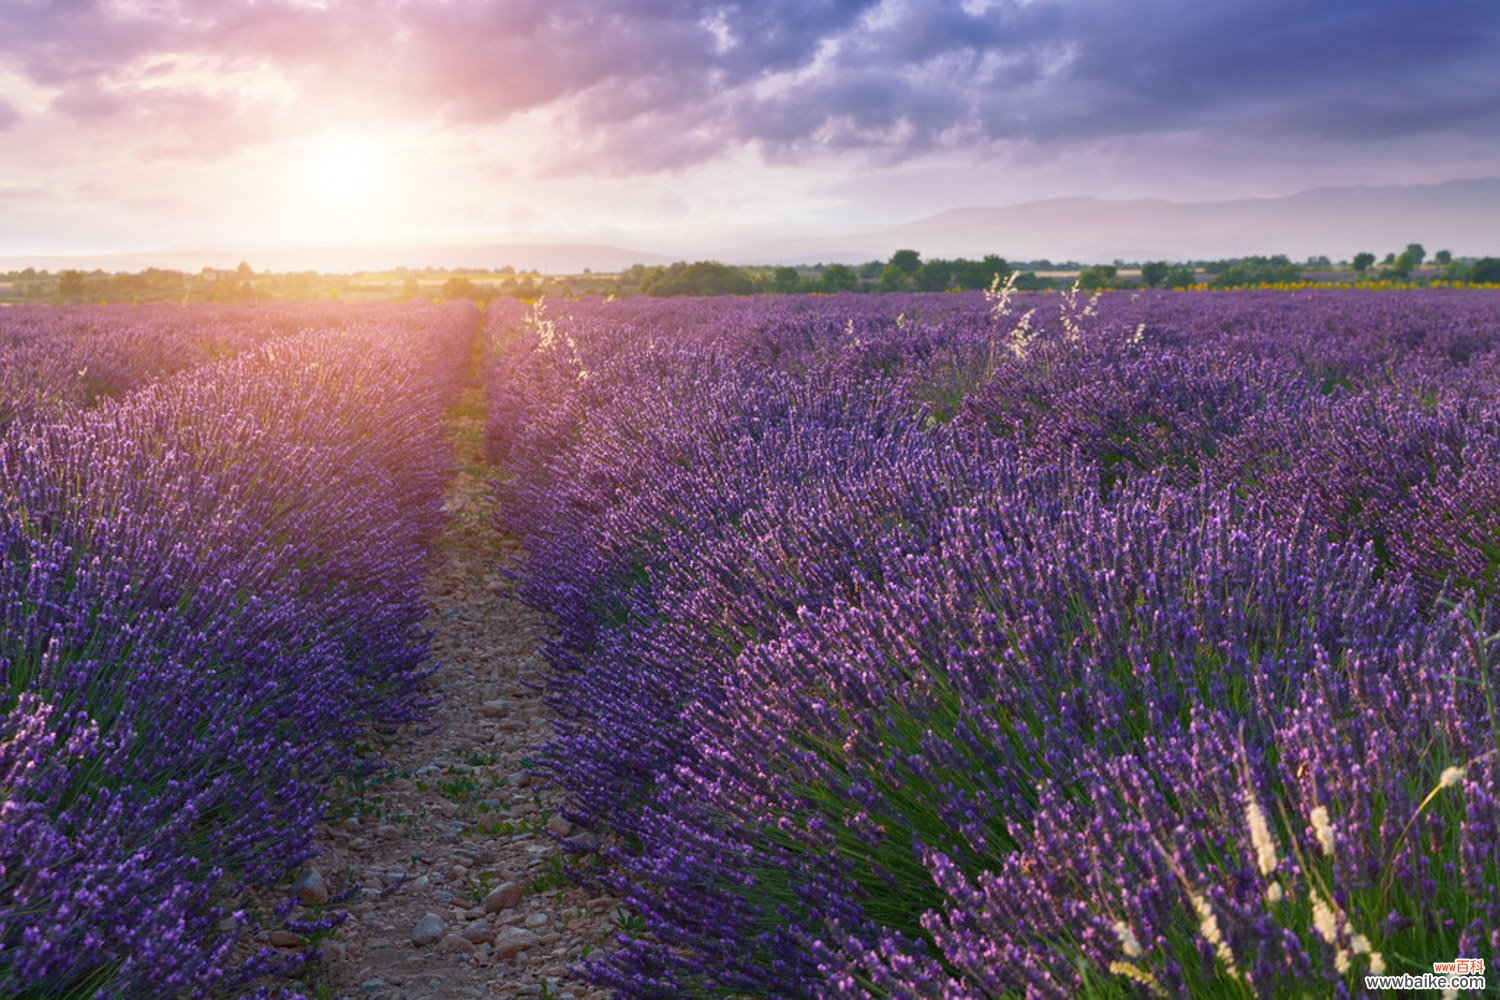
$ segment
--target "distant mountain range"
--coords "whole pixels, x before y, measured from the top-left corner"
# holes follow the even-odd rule
[[[739,252],[738,259],[779,263],[820,259],[846,263],[887,258],[896,249],[910,247],[929,257],[979,256],[989,252],[1022,259],[1051,258],[1097,262],[1158,259],[1183,260],[1284,253],[1298,260],[1317,253],[1344,259],[1364,249],[1382,255],[1418,241],[1430,252],[1445,248],[1459,255],[1500,253],[1500,177],[1422,185],[1314,188],[1291,196],[1204,202],[1175,202],[1163,199],[1112,200],[1088,197],[1055,198],[1000,207],[956,208],[906,224],[870,232],[771,242]]]
[[[244,259],[260,270],[383,271],[396,267],[498,268],[505,265],[548,273],[621,270],[635,263],[650,265],[681,259],[711,258],[744,264],[851,263],[888,258],[895,250],[910,247],[929,257],[973,257],[993,253],[1017,259],[1047,258],[1091,262],[1158,259],[1183,260],[1283,253],[1297,259],[1324,253],[1339,260],[1364,249],[1382,255],[1418,241],[1430,252],[1445,248],[1457,255],[1500,254],[1500,177],[1418,185],[1322,187],[1283,197],[1184,203],[1154,198],[1120,200],[1085,197],[1055,198],[997,207],[962,207],[885,229],[714,247],[678,245],[646,250],[594,243],[559,243],[538,236],[525,242],[437,241],[337,245],[285,243],[176,248],[154,252],[0,258],[0,269],[32,267],[137,270],[152,266],[196,271],[205,266],[232,267]]]

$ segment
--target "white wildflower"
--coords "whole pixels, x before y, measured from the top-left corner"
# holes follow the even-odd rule
[[[1011,333],[1007,347],[1010,353],[1019,360],[1024,359],[1027,355],[1032,344],[1036,338],[1036,334],[1031,328],[1031,319],[1035,310],[1031,310],[1019,318]]]
[[[1315,834],[1325,855],[1332,856],[1334,849],[1334,835],[1327,809],[1320,805],[1312,809],[1309,817]]]
[[[1258,867],[1263,875],[1269,875],[1277,868],[1278,860],[1275,842],[1271,834],[1265,815],[1253,793],[1247,789],[1247,800],[1245,810],[1246,820],[1250,831],[1252,844],[1255,849]]]
[[[1164,997],[1165,993],[1157,980],[1144,970],[1130,963],[1117,961],[1111,963],[1108,968],[1111,973],[1140,983],[1148,987],[1155,995]]]
[[[1122,920],[1118,920],[1113,923],[1113,929],[1120,943],[1123,952],[1130,958],[1138,958],[1144,953],[1138,940],[1129,926]]]
[[[1216,954],[1232,976],[1239,979],[1239,972],[1234,962],[1233,955],[1222,935],[1216,916],[1205,900],[1197,894],[1190,892],[1190,900],[1199,917],[1199,930],[1201,935],[1214,949]]]
[[[1386,970],[1386,965],[1382,953],[1373,951],[1369,955],[1369,967],[1372,974],[1379,975],[1384,974]]]
[[[1267,888],[1266,897],[1269,902],[1274,904],[1282,901],[1284,897],[1284,893],[1282,887],[1279,883],[1273,883]]]
[[[1329,944],[1334,944],[1338,936],[1338,921],[1332,909],[1319,892],[1312,890],[1311,897],[1312,911],[1314,928],[1322,939]]]
[[[1444,788],[1452,787],[1462,781],[1465,776],[1465,768],[1462,767],[1450,766],[1443,771],[1440,777],[1439,787]]]
[[[1361,934],[1353,934],[1351,937],[1351,948],[1357,954],[1367,953],[1371,951],[1370,943],[1367,937]]]

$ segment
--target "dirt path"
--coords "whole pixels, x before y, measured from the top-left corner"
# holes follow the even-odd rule
[[[347,904],[351,917],[324,942],[316,973],[316,996],[394,1000],[542,996],[586,1000],[607,994],[569,977],[566,965],[607,940],[618,918],[613,901],[568,886],[561,876],[561,852],[550,834],[570,833],[561,817],[553,817],[556,794],[532,784],[526,755],[545,737],[548,723],[539,695],[523,683],[540,677],[544,667],[536,646],[543,627],[540,617],[511,598],[497,567],[516,556],[515,548],[490,525],[489,471],[483,460],[484,395],[472,385],[446,420],[459,470],[448,494],[449,523],[434,553],[428,584],[434,657],[441,667],[430,682],[430,694],[443,700],[432,712],[432,731],[413,731],[387,753],[391,772],[341,802],[321,836],[320,878],[335,889],[356,880],[365,888]],[[315,878],[303,897],[310,901],[322,891]]]

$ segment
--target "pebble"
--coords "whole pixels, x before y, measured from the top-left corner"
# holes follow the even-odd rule
[[[508,927],[499,932],[494,943],[494,954],[501,959],[511,959],[521,952],[538,944],[540,938],[533,932],[524,928],[514,927]]]
[[[314,867],[307,867],[293,885],[292,890],[298,897],[301,903],[306,905],[327,903],[329,896],[327,884],[320,872]]]
[[[512,908],[520,904],[523,895],[521,887],[513,881],[508,881],[501,884],[487,894],[483,903],[486,913],[493,913]]]
[[[503,718],[510,712],[510,702],[506,699],[500,698],[483,702],[480,708],[481,714],[488,718]]]
[[[284,947],[288,948],[299,947],[304,943],[303,938],[295,933],[283,929],[271,930],[268,937],[270,944],[277,947]]]
[[[546,828],[548,832],[558,837],[567,837],[572,833],[573,827],[572,823],[560,815],[554,815],[547,821]]]
[[[461,936],[451,933],[444,936],[438,946],[438,952],[448,954],[455,953],[472,954],[476,949],[475,944]]]
[[[427,913],[414,925],[410,936],[412,941],[416,946],[420,947],[438,942],[444,935],[445,926],[442,920],[437,914]]]

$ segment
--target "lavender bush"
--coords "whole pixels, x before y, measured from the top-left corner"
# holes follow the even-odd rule
[[[91,407],[61,403],[15,420],[0,439],[0,653],[7,683],[0,746],[0,994],[31,997],[196,995],[251,986],[258,972],[280,968],[269,951],[240,961],[252,918],[239,905],[250,889],[267,889],[307,858],[321,797],[333,776],[356,766],[354,744],[369,728],[412,719],[424,656],[422,579],[424,550],[439,525],[447,461],[437,419],[458,385],[477,319],[469,305],[362,311],[320,328],[321,310],[286,310],[240,338],[232,357],[207,362]],[[103,341],[111,317],[69,312],[97,326],[85,338]],[[211,341],[223,313],[203,314]],[[193,339],[174,327],[164,344]]]
[[[1453,955],[1493,956],[1500,939],[1496,673],[1500,297],[1487,293],[1276,293],[1011,296],[996,294],[725,301],[585,302],[493,315],[491,453],[506,471],[499,516],[530,552],[520,592],[557,621],[549,655],[559,734],[544,753],[550,775],[604,845],[579,872],[623,894],[644,925],[586,971],[624,995],[1045,996],[1361,994],[1364,972],[1420,972]]]

